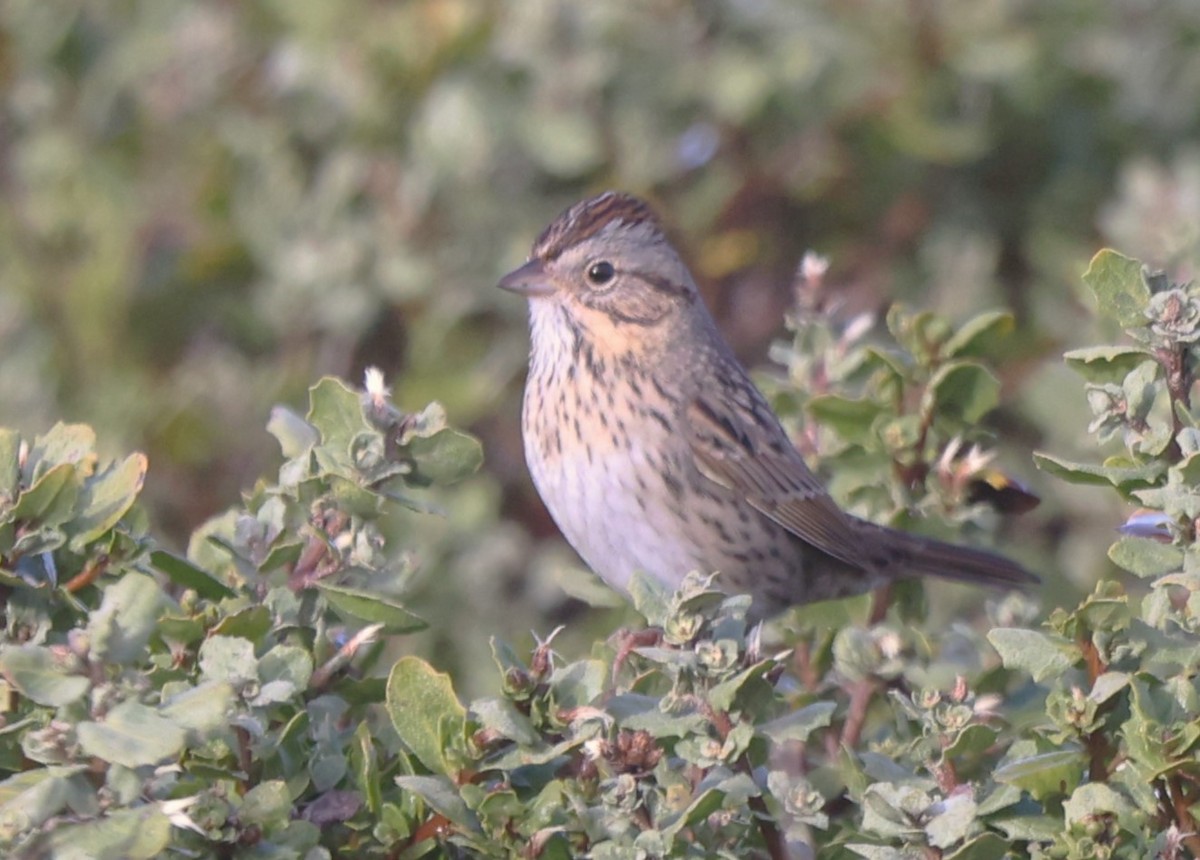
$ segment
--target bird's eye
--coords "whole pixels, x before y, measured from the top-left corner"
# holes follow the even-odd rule
[[[599,261],[591,264],[587,271],[587,279],[595,286],[602,286],[610,282],[615,275],[615,268],[609,261]]]

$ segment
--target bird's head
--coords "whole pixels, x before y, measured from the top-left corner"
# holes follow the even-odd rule
[[[647,204],[634,196],[617,192],[607,192],[575,204],[553,221],[537,239],[527,262],[501,279],[498,286],[528,297],[534,319],[534,350],[538,348],[539,320],[549,320],[551,325],[566,325],[587,336],[593,345],[605,352],[645,353],[650,346],[670,339],[676,327],[698,312],[706,317],[691,276]]]

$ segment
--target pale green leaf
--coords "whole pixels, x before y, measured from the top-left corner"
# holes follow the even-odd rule
[[[183,749],[186,739],[186,731],[174,722],[159,715],[154,709],[134,701],[124,701],[112,708],[101,721],[86,721],[77,726],[78,739],[84,752],[102,759],[131,768],[158,764],[177,755]]]
[[[78,514],[70,525],[71,540],[70,544],[73,550],[80,551],[117,524],[133,505],[141,491],[148,466],[147,458],[142,453],[134,453],[122,461],[113,463],[101,473],[85,481],[77,502]]]
[[[163,573],[176,585],[194,590],[199,596],[211,600],[219,600],[234,596],[235,592],[206,571],[187,560],[164,550],[155,550],[149,557],[155,569]]]
[[[279,442],[283,456],[289,459],[300,457],[320,441],[318,430],[286,406],[275,406],[271,411],[266,430]]]
[[[813,731],[829,726],[837,706],[835,702],[815,702],[762,725],[759,730],[777,744],[787,741],[806,741]]]
[[[205,640],[199,651],[199,664],[202,677],[215,681],[227,681],[237,690],[248,681],[257,681],[257,662],[253,644],[244,638],[219,635],[214,635]]]
[[[99,659],[125,665],[144,658],[146,646],[160,618],[172,607],[172,603],[153,578],[138,572],[128,572],[105,588],[100,607],[91,613],[87,629],[93,654]]]
[[[1082,278],[1096,297],[1099,310],[1126,328],[1142,325],[1146,323],[1145,311],[1148,305],[1151,293],[1143,274],[1143,268],[1140,262],[1105,248],[1094,256]]]
[[[189,686],[183,691],[166,699],[158,709],[161,715],[193,733],[196,738],[202,739],[228,724],[230,714],[235,701],[234,689],[227,681],[205,681],[193,687]]]
[[[1085,755],[1079,749],[1063,749],[1031,755],[1008,762],[996,769],[994,777],[998,782],[1010,784],[1030,793],[1036,799],[1052,796],[1079,784],[1086,764]]]
[[[945,356],[954,358],[975,357],[985,354],[999,341],[1011,333],[1016,325],[1011,311],[986,311],[975,316],[961,325],[942,347],[942,352]]]
[[[80,467],[83,473],[88,473],[95,461],[95,432],[91,427],[81,424],[67,424],[59,421],[46,433],[36,437],[30,447],[22,472],[22,482],[26,487],[33,485],[43,475],[55,466],[66,464]]]
[[[987,634],[987,638],[999,654],[1006,668],[1028,671],[1035,681],[1041,681],[1059,674],[1079,662],[1083,657],[1077,644],[1061,638],[1037,631],[1021,628],[995,628]]]
[[[448,428],[427,437],[415,437],[407,447],[416,467],[410,477],[411,482],[420,485],[430,484],[447,485],[461,480],[477,471],[483,460],[482,447],[479,441],[470,435]]]
[[[388,679],[386,706],[391,721],[401,739],[426,768],[435,773],[450,774],[450,766],[445,757],[441,740],[444,735],[460,736],[465,726],[466,711],[455,694],[449,676],[436,671],[428,664],[417,657],[402,657],[393,667]]]
[[[1069,366],[1091,383],[1120,383],[1130,371],[1149,358],[1149,354],[1143,348],[1132,346],[1099,346],[1071,350],[1064,354],[1064,360]]]
[[[348,620],[355,620],[384,625],[384,631],[393,634],[406,633],[424,629],[428,626],[425,621],[394,600],[373,592],[320,581],[316,584],[335,611]]]
[[[398,776],[395,783],[402,789],[419,796],[434,810],[458,826],[470,831],[479,831],[478,819],[464,801],[452,782],[445,777],[433,776]]]
[[[1088,464],[1069,461],[1043,452],[1034,452],[1033,459],[1038,468],[1071,483],[1095,485],[1109,485],[1124,489],[1142,487],[1151,485],[1167,471],[1167,464],[1159,460],[1153,460],[1137,466]]]
[[[69,672],[62,663],[48,648],[34,645],[8,646],[0,654],[0,673],[20,692],[36,703],[52,707],[59,707],[77,700],[90,689],[91,683],[86,676]]]
[[[19,495],[16,505],[4,516],[6,521],[27,521],[44,527],[60,525],[68,521],[73,514],[83,480],[75,464],[63,463],[41,473],[35,483]]]
[[[336,451],[339,458],[348,457],[354,440],[361,434],[373,430],[364,417],[361,402],[360,395],[338,379],[326,376],[309,389],[310,407],[306,419],[320,434],[322,444]]]
[[[259,784],[250,789],[242,799],[238,814],[241,821],[262,826],[276,826],[288,819],[292,811],[292,802],[286,783],[281,780],[270,780]]]
[[[1147,538],[1133,537],[1123,537],[1109,547],[1108,556],[1118,566],[1142,578],[1154,578],[1183,569],[1184,555],[1180,547]]]
[[[950,362],[937,369],[923,393],[921,410],[925,415],[931,412],[968,424],[977,422],[999,403],[1000,382],[982,365],[971,362]]]
[[[54,830],[49,839],[50,856],[58,860],[154,860],[165,855],[171,839],[171,822],[157,805],[144,805],[130,809],[119,809],[97,820],[81,824],[69,824]]]

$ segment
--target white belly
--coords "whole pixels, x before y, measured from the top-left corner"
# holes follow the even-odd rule
[[[527,455],[534,483],[565,538],[592,569],[611,586],[626,592],[634,570],[645,572],[669,587],[675,588],[687,572],[700,566],[688,551],[689,544],[679,532],[679,520],[660,499],[665,490],[655,469],[648,465],[640,447],[617,451],[606,447],[589,462],[586,456],[565,455],[552,461]],[[642,507],[637,500],[647,492],[639,486],[638,477],[659,501]]]

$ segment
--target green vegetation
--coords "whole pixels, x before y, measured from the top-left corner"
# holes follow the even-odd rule
[[[497,638],[491,644],[499,694],[462,702],[449,677],[415,655],[385,662],[382,642],[426,625],[404,603],[410,569],[398,522],[428,510],[422,488],[458,481],[479,467],[479,445],[445,425],[441,407],[401,414],[373,372],[362,395],[329,378],[312,387],[307,418],[278,407],[268,426],[286,456],[276,483],[261,481],[231,510],[198,529],[185,558],[159,548],[135,505],[147,464],[140,454],[102,465],[89,427],[61,424],[29,442],[10,430],[0,435],[0,561],[6,625],[0,656],[5,723],[0,735],[0,838],[11,856],[30,857],[631,857],[791,856],[811,845],[830,857],[1179,857],[1196,851],[1197,714],[1195,529],[1200,416],[1189,403],[1200,340],[1200,288],[1144,274],[1139,263],[1106,250],[1085,276],[1103,314],[1126,327],[1133,344],[1076,351],[1066,358],[1086,376],[1095,434],[1123,439],[1124,452],[1099,463],[1074,463],[1043,453],[1038,462],[1060,478],[1104,487],[1145,507],[1108,554],[1147,586],[1133,598],[1116,582],[1101,583],[1074,611],[1056,609],[1039,625],[1034,604],[1017,594],[989,604],[987,622],[934,630],[914,586],[867,618],[868,598],[795,611],[767,631],[745,627],[749,597],[724,598],[697,573],[674,596],[638,579],[631,597],[648,628],[621,632],[579,660],[562,655],[550,635],[526,658]],[[933,314],[892,314],[898,345],[863,344],[810,308],[796,331],[793,378],[819,370],[827,389],[782,388],[805,412],[827,417],[828,450],[877,477],[847,497],[908,500],[905,510],[950,511],[960,523],[981,512],[960,494],[987,466],[979,455],[956,460],[949,442],[995,404],[996,380],[976,357],[1009,320],[989,313],[955,329]]]
[[[0,14],[0,428],[0,511],[0,853],[18,858],[65,857],[779,856],[812,843],[823,857],[1199,857],[1195,552],[1200,245],[1200,18],[1192,0],[965,4],[758,0],[499,0],[136,2],[9,0]],[[527,348],[522,302],[491,288],[562,206],[607,186],[650,196],[679,242],[722,326],[839,500],[863,515],[935,534],[993,544],[1044,576],[1040,593],[1002,597],[950,586],[796,610],[755,634],[701,576],[675,596],[640,583],[632,610],[578,569],[532,493],[521,458],[516,401]],[[368,366],[382,367],[396,391],[354,389]],[[831,263],[792,275],[809,248]],[[661,626],[661,641],[612,631]]]

